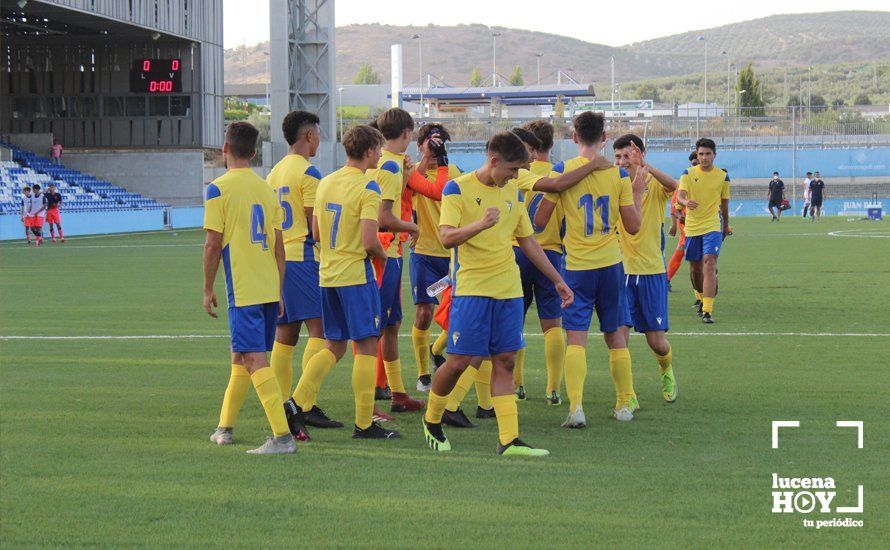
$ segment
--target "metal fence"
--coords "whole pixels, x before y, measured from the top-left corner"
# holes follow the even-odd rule
[[[739,111],[720,111],[690,108],[656,111],[651,115],[640,112],[607,116],[607,132],[610,137],[632,132],[645,138],[650,150],[689,150],[700,137],[710,137],[723,149],[785,148],[792,147],[803,149],[834,147],[865,147],[890,145],[890,109],[788,107],[784,108],[744,108]],[[455,142],[485,142],[491,135],[536,119],[524,118],[474,118],[459,116],[451,118],[424,119],[418,123],[437,122],[446,126]],[[557,139],[572,139],[571,111],[566,118],[551,118]],[[355,119],[346,121],[347,126],[369,122]]]

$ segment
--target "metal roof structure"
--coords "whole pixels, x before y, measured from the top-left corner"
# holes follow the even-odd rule
[[[559,97],[568,98],[595,97],[594,84],[583,84],[511,86],[487,87],[437,87],[423,88],[423,100],[465,105],[486,105],[495,100],[501,103],[519,105],[536,105],[552,103]],[[421,89],[417,87],[403,88],[400,93],[402,101],[417,102],[421,97]]]

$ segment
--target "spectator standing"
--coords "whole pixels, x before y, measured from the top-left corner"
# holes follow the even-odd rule
[[[53,144],[51,147],[50,152],[51,162],[56,165],[60,165],[63,148],[58,140],[54,140]]]

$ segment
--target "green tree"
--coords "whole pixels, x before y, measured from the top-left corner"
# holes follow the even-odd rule
[[[650,99],[658,103],[660,100],[658,89],[652,82],[644,82],[636,87],[635,92],[636,99]]]
[[[843,99],[838,98],[832,101],[832,107],[836,109],[839,108],[844,107],[845,103]]]
[[[868,95],[863,93],[859,93],[854,100],[854,105],[872,105],[871,101]]]
[[[470,78],[470,87],[478,87],[482,85],[482,75],[480,67],[475,67],[472,72]]]
[[[736,87],[737,97],[739,97],[740,107],[744,109],[744,113],[753,116],[762,116],[765,103],[761,93],[761,82],[754,72],[750,62],[740,71]]]
[[[510,85],[515,86],[524,86],[524,79],[522,70],[520,66],[516,65],[513,70],[509,78]]]
[[[362,62],[355,77],[353,83],[357,85],[366,85],[381,84],[381,77],[375,72],[370,64]]]
[[[821,95],[817,94],[813,94],[810,98],[810,107],[823,107],[827,106],[827,102]],[[807,97],[803,97],[804,102],[806,102]]]

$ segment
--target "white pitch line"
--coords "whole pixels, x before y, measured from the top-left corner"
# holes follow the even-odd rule
[[[0,341],[5,340],[175,340],[198,339],[228,338],[229,334],[186,334],[180,335],[171,334],[167,335],[91,335],[55,336],[0,335]],[[890,337],[890,333],[839,333],[823,332],[819,333],[813,332],[669,332],[668,336],[691,337],[768,337],[772,336],[803,337]],[[543,337],[544,333],[524,333],[525,337]],[[405,333],[398,336],[407,337],[412,335]],[[644,336],[637,333],[631,333],[632,336]],[[598,336],[600,333],[590,333],[591,336]]]
[[[81,249],[103,249],[126,248],[165,248],[188,247],[198,247],[203,246],[203,243],[193,243],[191,244],[158,244],[112,245],[75,245],[71,246],[65,245],[60,245],[56,248],[60,250]],[[44,244],[43,246],[48,246]]]

